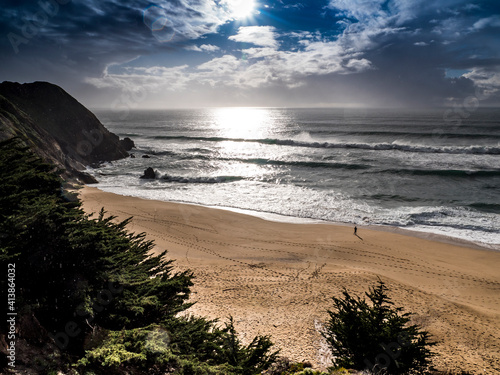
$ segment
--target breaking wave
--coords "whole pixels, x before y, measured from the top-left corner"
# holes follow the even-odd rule
[[[342,142],[332,142],[304,141],[289,139],[275,139],[271,138],[261,139],[230,138],[222,137],[200,137],[178,136],[155,136],[153,139],[194,141],[217,142],[245,142],[296,147],[319,148],[361,149],[365,150],[384,151],[390,151],[394,150],[406,152],[423,153],[463,154],[481,154],[496,155],[500,154],[500,146],[483,146],[479,145],[463,146],[441,146],[415,145],[398,142],[386,143]]]

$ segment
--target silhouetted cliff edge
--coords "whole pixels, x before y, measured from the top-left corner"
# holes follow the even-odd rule
[[[89,175],[81,172],[86,166],[105,161],[117,160],[128,156],[127,152],[120,141],[118,136],[108,131],[99,121],[96,116],[60,87],[46,82],[38,82],[22,84],[7,81],[0,84],[0,141],[16,136],[20,138],[39,155],[48,162],[66,170],[65,177],[70,178],[75,177],[84,182],[92,182],[93,178]]]

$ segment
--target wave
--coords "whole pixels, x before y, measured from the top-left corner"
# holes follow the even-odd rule
[[[375,173],[405,174],[421,176],[436,176],[445,177],[466,178],[489,177],[500,177],[500,170],[483,170],[479,171],[463,170],[437,170],[415,169],[388,169],[379,171]]]
[[[468,230],[489,233],[499,233],[498,228],[490,228],[486,227],[480,223],[469,220],[465,220],[461,222],[458,220],[446,220],[450,217],[454,217],[460,212],[445,208],[437,209],[434,211],[430,211],[415,213],[408,215],[408,221],[407,225],[422,225],[431,226],[437,228],[441,227],[444,228],[450,228],[462,230]]]
[[[371,167],[367,165],[358,164],[336,163],[319,162],[303,161],[283,161],[267,159],[233,159],[233,160],[242,162],[247,163],[263,165],[293,166],[305,167],[312,168],[321,168],[338,169],[359,170],[370,169]]]
[[[456,154],[481,154],[496,155],[500,154],[500,146],[483,146],[479,145],[463,146],[438,146],[416,145],[395,142],[389,143],[371,143],[355,142],[351,143],[339,142],[326,142],[304,141],[289,139],[271,139],[273,138],[259,139],[231,138],[223,137],[200,137],[178,136],[155,136],[154,139],[195,141],[218,142],[244,142],[297,147],[318,148],[360,149],[378,151],[399,151],[419,153],[433,153]]]
[[[209,161],[232,162],[238,162],[248,164],[282,166],[290,166],[310,168],[342,169],[353,170],[366,170],[372,168],[370,165],[360,164],[339,163],[329,162],[305,161],[293,161],[277,160],[261,158],[252,158],[248,159],[242,158],[223,158],[214,156],[200,155],[201,154],[177,153],[169,151],[165,152],[157,152],[153,155],[165,155],[174,156],[178,160],[202,160]],[[186,150],[189,151],[194,149]]]
[[[500,213],[500,204],[490,203],[473,203],[468,205],[468,206],[477,210],[480,211],[491,213]]]
[[[343,135],[341,136],[381,136],[388,137],[386,136],[417,138],[427,138],[442,139],[451,138],[455,139],[464,138],[468,140],[471,139],[486,139],[490,140],[494,138],[500,139],[500,134],[482,133],[470,134],[472,133],[447,133],[444,129],[442,132],[438,131],[430,132],[421,132],[399,131],[366,131],[362,130],[358,131],[352,130],[325,130],[323,131],[314,131],[314,135],[324,134],[327,136]]]
[[[129,137],[140,138],[144,137],[144,135],[135,133],[119,132],[114,133],[117,134],[120,138],[123,137]]]
[[[206,177],[191,177],[175,176],[163,175],[159,180],[166,182],[184,183],[207,184],[212,184],[234,182],[246,179],[240,176],[228,176]]]
[[[172,151],[162,151],[148,150],[143,151],[147,154],[158,156],[174,156],[178,155],[174,152]]]
[[[363,197],[370,199],[381,201],[394,202],[405,202],[409,203],[416,202],[423,202],[424,200],[420,198],[408,197],[395,194],[389,195],[391,194],[375,194],[371,195],[366,195]]]
[[[291,166],[311,168],[341,169],[354,170],[363,170],[370,169],[372,166],[361,164],[335,163],[329,162],[303,161],[292,161],[278,160],[259,158],[252,158],[248,159],[240,158],[217,158],[216,160],[220,161],[231,162],[239,162],[249,164],[265,165],[282,166]],[[193,156],[193,158],[199,158],[203,159],[208,158],[204,156]],[[208,157],[209,160],[214,160],[214,158]]]

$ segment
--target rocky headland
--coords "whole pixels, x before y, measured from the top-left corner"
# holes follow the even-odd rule
[[[133,141],[120,139],[104,127],[95,115],[59,86],[46,82],[38,82],[22,84],[7,81],[0,84],[0,140],[18,137],[37,154],[46,161],[64,170],[63,177],[70,180],[78,180],[84,183],[97,182],[93,177],[83,172],[86,166],[120,159],[128,156],[127,150],[133,148]]]

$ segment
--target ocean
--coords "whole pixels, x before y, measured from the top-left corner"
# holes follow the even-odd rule
[[[133,139],[137,147],[131,151],[135,157],[104,164],[88,171],[100,181],[96,186],[102,190],[119,194],[166,201],[183,202],[239,210],[286,221],[302,221],[317,220],[348,224],[386,226],[439,234],[470,241],[500,251],[500,109],[479,109],[466,115],[443,109],[420,110],[239,108],[118,112],[109,110],[94,111],[105,127],[119,136]],[[158,177],[154,180],[139,179],[147,167],[153,167]]]

